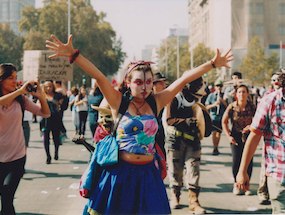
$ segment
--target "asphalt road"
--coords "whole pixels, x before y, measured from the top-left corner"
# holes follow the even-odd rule
[[[46,158],[40,133],[38,124],[31,123],[31,129],[32,127],[30,146],[27,151],[26,173],[20,184],[14,201],[17,214],[22,215],[78,215],[82,213],[86,200],[79,195],[78,188],[81,175],[87,166],[87,162],[89,158],[90,154],[83,146],[74,144],[71,139],[74,132],[71,120],[71,113],[67,111],[64,118],[64,123],[68,131],[68,138],[60,148],[58,161],[52,160],[52,164],[48,165],[45,162]],[[233,181],[231,170],[231,154],[229,144],[223,134],[220,145],[220,156],[211,156],[212,148],[211,138],[205,138],[202,142],[202,159],[200,184],[202,188],[200,195],[200,203],[207,211],[207,213],[218,214],[271,214],[271,206],[263,206],[258,204],[258,200],[256,195],[248,196],[235,196],[232,192]],[[254,159],[254,169],[251,184],[251,190],[255,195],[258,185],[259,173],[261,154],[261,143]],[[185,188],[182,193],[182,209],[173,210],[172,214],[188,214],[187,191]],[[167,177],[165,183],[167,191],[169,192]],[[87,129],[87,137],[91,138],[91,133]],[[50,150],[53,154],[53,143]]]

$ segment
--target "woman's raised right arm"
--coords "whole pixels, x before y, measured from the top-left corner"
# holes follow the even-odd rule
[[[111,84],[107,78],[94,64],[81,54],[79,54],[74,60],[79,67],[87,73],[87,74],[96,79],[98,85],[105,98],[106,98],[112,109],[113,109],[117,110],[119,107],[122,95],[121,93],[113,88]],[[70,58],[73,56],[76,51],[73,47],[72,40],[72,35],[69,36],[68,41],[66,44],[62,43],[56,36],[52,35],[51,36],[51,40],[46,40],[46,47],[56,53],[48,57],[51,58],[62,57],[62,56]]]

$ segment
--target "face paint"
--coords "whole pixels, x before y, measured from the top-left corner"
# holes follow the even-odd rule
[[[131,90],[131,91],[133,97],[142,98],[140,99],[145,98],[152,92],[153,82],[153,77],[151,72],[149,71],[150,72],[133,71],[132,74],[132,78],[130,82],[129,84],[128,82],[128,86]]]

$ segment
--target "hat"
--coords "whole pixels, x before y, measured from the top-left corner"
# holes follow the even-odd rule
[[[109,105],[106,99],[103,99],[100,104],[99,106],[91,105],[91,109],[92,108],[103,114],[111,114],[111,110]]]
[[[223,85],[223,81],[218,79],[219,80],[216,80],[214,84],[216,85],[214,86]]]
[[[166,77],[159,72],[158,72],[154,74],[154,78],[153,83],[160,81],[166,81]]]

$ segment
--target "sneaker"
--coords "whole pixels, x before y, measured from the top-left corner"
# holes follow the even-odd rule
[[[238,195],[242,195],[243,193],[244,192],[240,189],[234,184],[233,190],[233,194]]]
[[[249,196],[253,195],[251,191],[250,190],[246,190],[248,191],[245,191],[245,195],[248,196]]]
[[[216,155],[215,156],[220,154],[219,150],[217,149],[219,148],[214,148],[213,153],[212,151],[212,155]]]

